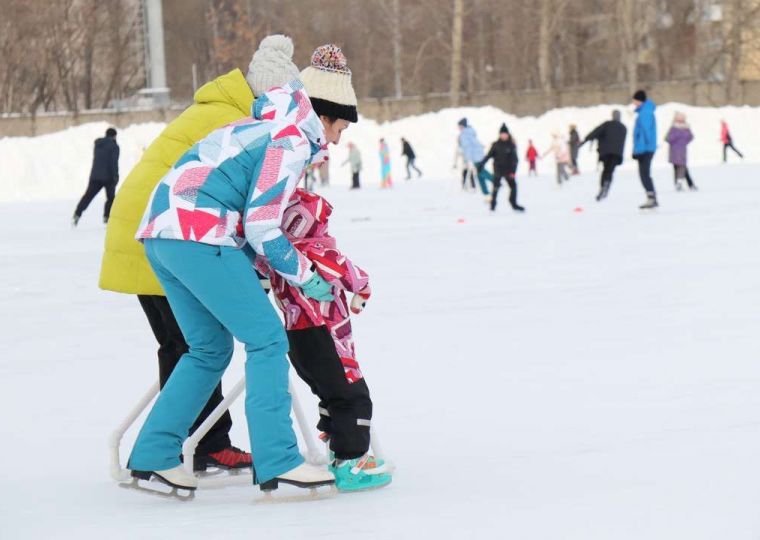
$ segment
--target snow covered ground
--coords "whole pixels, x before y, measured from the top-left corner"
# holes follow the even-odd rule
[[[96,289],[104,232],[98,198],[75,231],[67,227],[77,193],[62,201],[0,204],[0,329],[0,411],[0,538],[274,538],[397,539],[401,538],[630,539],[757,539],[760,535],[760,343],[758,339],[760,194],[760,165],[695,166],[698,193],[674,193],[669,168],[654,168],[662,209],[642,216],[636,208],[644,196],[633,171],[621,170],[606,203],[596,204],[597,175],[588,169],[560,191],[548,176],[520,179],[520,201],[529,211],[518,216],[502,206],[490,216],[479,195],[460,192],[446,157],[448,173],[398,185],[391,191],[327,189],[323,192],[336,206],[332,228],[344,251],[371,272],[374,296],[355,324],[358,351],[376,403],[376,426],[398,468],[393,484],[384,490],[298,504],[254,505],[258,492],[249,486],[201,492],[186,504],[118,488],[108,476],[107,436],[156,375],[155,344],[135,298]],[[242,409],[234,406],[234,443],[247,447]],[[228,389],[243,371],[240,350],[225,380]]]
[[[377,151],[379,138],[385,137],[391,149],[393,177],[399,180],[404,175],[400,137],[407,137],[417,153],[419,167],[432,177],[444,177],[450,173],[460,117],[467,117],[486,148],[496,139],[501,122],[506,122],[517,142],[520,156],[524,156],[528,140],[532,139],[541,153],[548,149],[554,130],[567,136],[569,124],[576,124],[582,138],[601,122],[609,119],[614,108],[622,111],[622,120],[629,128],[626,156],[631,153],[634,114],[631,106],[600,105],[592,107],[569,107],[553,109],[538,117],[516,117],[494,107],[452,108],[381,124],[365,118],[345,132],[341,146],[331,149],[330,170],[336,184],[350,185],[349,165],[342,165],[347,156],[347,142],[354,142],[361,151],[364,164],[363,183],[376,185],[380,184],[380,165]],[[80,197],[86,186],[92,159],[93,139],[103,136],[108,124],[90,123],[58,132],[31,138],[17,137],[0,138],[0,202],[40,200]],[[760,161],[760,148],[755,129],[760,123],[760,107],[734,107],[708,108],[669,103],[657,108],[659,139],[663,140],[675,111],[684,111],[696,137],[689,147],[690,164],[716,164],[722,159],[722,146],[719,140],[721,118],[729,123],[735,144],[748,160]],[[123,178],[139,159],[143,151],[165,126],[160,123],[146,123],[120,128],[117,140],[121,146],[120,168]],[[595,150],[589,144],[580,151],[580,165],[591,169],[598,159]],[[663,143],[655,158],[655,164],[667,163],[667,146]],[[539,163],[539,169],[549,172],[553,170],[553,160],[549,158]],[[629,159],[622,168],[632,168],[636,164]],[[519,169],[527,173],[527,165],[524,159]]]

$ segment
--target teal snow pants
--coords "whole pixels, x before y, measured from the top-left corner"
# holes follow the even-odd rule
[[[129,462],[129,469],[146,471],[165,470],[179,465],[182,445],[192,424],[218,384],[233,355],[233,336],[245,345],[246,402],[245,406],[256,481],[265,482],[303,463],[290,417],[291,399],[288,389],[288,341],[281,322],[267,298],[249,258],[241,249],[216,246],[190,241],[159,239],[149,239],[144,242],[147,257],[163,288],[189,348],[183,356],[161,392],[137,438]]]
[[[493,182],[493,176],[490,172],[483,168],[478,174],[478,180],[483,194],[487,195],[489,194],[489,190],[486,182]]]

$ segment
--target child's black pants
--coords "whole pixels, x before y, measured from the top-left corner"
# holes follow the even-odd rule
[[[332,338],[326,326],[297,330],[287,331],[290,349],[289,355],[291,362],[301,379],[308,384],[314,394],[319,397],[320,419],[317,427],[330,435],[330,447],[337,459],[351,459],[360,457],[368,451],[370,443],[370,422],[372,415],[372,404],[368,388],[364,378],[350,384],[345,375],[343,366],[338,355]]]

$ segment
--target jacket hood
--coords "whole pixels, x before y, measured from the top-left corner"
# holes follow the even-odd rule
[[[298,239],[319,238],[327,235],[328,221],[333,209],[329,202],[321,196],[298,187],[291,196],[286,209],[283,214],[282,229],[289,237]]]
[[[205,84],[197,90],[194,96],[194,101],[198,104],[219,103],[232,104],[244,114],[249,115],[254,97],[251,89],[242,73],[238,68],[234,70],[211,81]]]
[[[318,163],[327,159],[327,145],[323,124],[314,111],[310,100],[299,80],[295,80],[287,84],[270,90],[255,100],[252,109],[252,115],[256,120],[273,122],[283,124],[286,130],[288,125],[295,126],[303,132],[311,145],[311,163]]]

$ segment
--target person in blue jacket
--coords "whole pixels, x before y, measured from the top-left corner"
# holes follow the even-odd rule
[[[479,141],[477,134],[473,127],[469,125],[466,118],[462,118],[458,123],[460,132],[458,140],[459,151],[463,158],[465,163],[462,179],[462,187],[465,187],[468,175],[474,188],[474,179],[477,178],[483,195],[488,196],[490,192],[485,181],[490,180],[489,175],[486,170],[478,171],[475,165],[484,159],[485,153],[483,145]]]
[[[651,163],[657,147],[657,132],[656,119],[654,114],[656,106],[654,102],[648,99],[645,90],[637,90],[633,96],[633,102],[638,115],[634,127],[633,158],[638,161],[640,179],[646,192],[647,198],[646,202],[639,207],[643,209],[650,209],[658,206],[654,184],[651,175]]]

